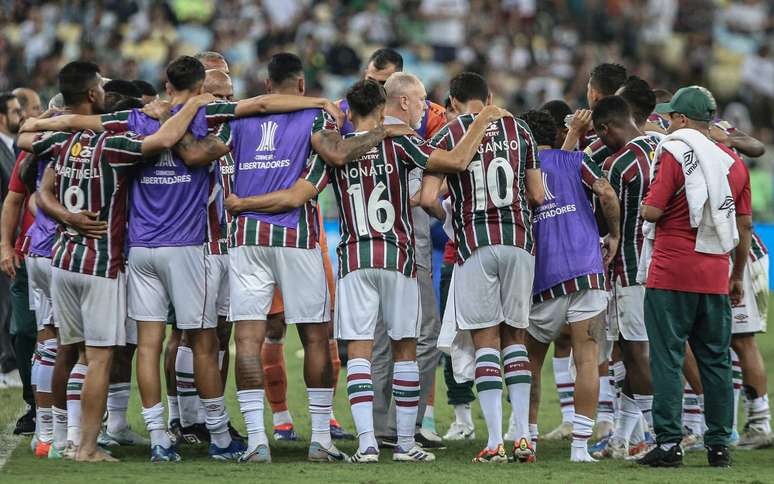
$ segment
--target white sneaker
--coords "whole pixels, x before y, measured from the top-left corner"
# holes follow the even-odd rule
[[[414,446],[407,450],[403,450],[400,446],[395,447],[393,455],[393,460],[403,462],[431,462],[435,460],[435,455],[422,449],[422,448],[415,444]]]
[[[108,444],[109,446],[116,445],[121,445],[125,446],[130,445],[141,445],[143,446],[148,445],[149,441],[137,433],[127,426],[119,431],[112,433],[106,430],[105,433],[105,437],[114,443]]]
[[[548,440],[562,440],[570,438],[572,434],[572,422],[563,422],[556,428],[550,432],[541,437],[541,439]]]
[[[455,421],[451,425],[449,429],[442,439],[447,440],[454,441],[465,440],[475,440],[475,435],[474,426]]]
[[[753,449],[757,449],[771,447],[774,443],[774,437],[771,432],[767,433],[764,429],[749,425],[744,431],[737,444],[737,448],[746,450]]]

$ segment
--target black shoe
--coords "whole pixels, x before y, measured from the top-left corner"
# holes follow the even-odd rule
[[[169,424],[169,432],[170,436],[173,446],[180,446],[183,442],[182,425],[181,427],[180,419],[172,419]]]
[[[439,450],[446,449],[446,447],[440,439],[438,441],[434,440],[431,440],[426,437],[421,432],[417,432],[414,437],[416,443],[424,449],[430,449]]]
[[[706,445],[708,462],[710,466],[715,467],[726,468],[731,466],[731,456],[727,446],[719,445],[711,445],[707,446]]]
[[[246,439],[246,438],[242,435],[232,426],[230,420],[228,424],[229,433],[233,441],[244,443],[245,443]]]
[[[14,431],[13,430],[14,435],[30,435],[34,434],[36,422],[35,424],[36,415],[34,407],[30,407],[27,412],[18,419]]]
[[[206,443],[210,443],[210,435],[204,423],[198,423],[187,427],[183,427],[181,430],[184,441],[191,445]]]
[[[390,437],[384,436],[386,437],[377,437],[377,441],[380,449],[391,448],[397,447],[397,436],[388,436]]]
[[[657,446],[636,462],[642,465],[647,465],[651,467],[678,467],[683,465],[683,452],[680,445],[676,444],[670,450],[664,450],[661,446]]]

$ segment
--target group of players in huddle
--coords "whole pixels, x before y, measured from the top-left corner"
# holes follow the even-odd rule
[[[270,463],[271,453],[263,419],[265,398],[272,404],[275,438],[296,438],[286,404],[282,338],[288,324],[296,325],[304,350],[304,373],[311,424],[310,462],[377,463],[384,442],[374,429],[375,389],[391,387],[395,461],[433,461],[436,456],[414,438],[429,405],[438,359],[436,345],[452,355],[447,362],[452,385],[475,383],[489,438],[474,462],[536,461],[540,370],[549,345],[555,343],[554,369],[564,422],[546,438],[572,438],[572,461],[641,456],[653,447],[648,342],[643,313],[644,287],[636,281],[643,239],[639,207],[647,191],[653,155],[669,121],[653,113],[658,92],[617,64],[602,64],[593,70],[588,85],[589,110],[572,111],[562,100],[516,116],[493,105],[487,82],[478,74],[464,72],[451,79],[445,108],[427,101],[421,80],[403,71],[399,53],[383,48],[370,59],[364,79],[354,84],[340,103],[304,96],[303,65],[294,54],[275,54],[268,67],[267,94],[235,102],[225,59],[214,53],[176,59],[166,68],[168,102],[105,92],[98,66],[76,60],[58,73],[63,108],[26,121],[17,142],[27,152],[22,169],[35,191],[36,221],[28,235],[26,260],[39,331],[33,375],[37,405],[36,456],[90,461],[113,460],[109,447],[146,442],[126,424],[133,357],[153,462],[178,461],[180,443],[207,439],[212,459]],[[772,444],[764,366],[752,336],[766,325],[752,291],[733,344],[745,375],[747,425],[739,446],[758,447]],[[446,259],[454,272],[445,296],[444,325],[425,326],[435,308],[427,261],[430,216],[443,220],[450,239]],[[348,437],[331,412],[340,363],[337,341],[346,342],[347,390],[358,439],[358,450],[349,457],[337,449],[332,439]],[[316,199],[330,183],[339,213],[338,275],[333,277]],[[702,433],[700,378],[690,359],[686,364],[686,445],[696,445]],[[223,401],[233,326],[237,397],[247,432],[246,440],[232,428]],[[759,143],[740,132],[715,123],[711,135],[749,156],[760,156]],[[457,403],[448,439],[474,438],[469,400]],[[504,448],[502,394],[504,380],[512,410],[506,437],[514,442],[512,452]],[[166,337],[167,420],[159,374]],[[766,249],[755,236],[749,260],[766,260]],[[600,442],[589,448],[595,420]],[[392,368],[375,369],[386,353]]]

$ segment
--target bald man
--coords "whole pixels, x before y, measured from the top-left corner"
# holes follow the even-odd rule
[[[203,90],[213,95],[219,99],[226,101],[231,101],[234,95],[233,84],[231,79],[227,72],[219,69],[207,69],[203,89]]]
[[[417,359],[420,375],[420,400],[417,418],[417,440],[427,447],[439,448],[441,440],[431,426],[421,426],[426,407],[433,404],[428,401],[434,387],[435,370],[441,357],[436,345],[440,327],[432,281],[432,243],[430,235],[430,217],[421,207],[414,207],[412,211],[414,227],[417,273],[422,317],[417,340]],[[374,419],[376,434],[388,442],[396,433],[396,412],[391,393],[392,350],[383,322],[378,322],[376,328],[372,363],[374,394]],[[406,124],[418,131],[421,127],[428,107],[424,85],[416,76],[398,70],[391,73],[384,82],[387,97],[384,124]],[[409,190],[412,197],[420,190],[422,175],[422,170],[414,170],[409,175]],[[369,64],[369,73],[374,63],[373,59]]]
[[[43,111],[41,101],[39,95],[32,89],[21,87],[13,90],[12,92],[17,98],[20,104],[22,111],[22,120],[33,117],[39,117]]]

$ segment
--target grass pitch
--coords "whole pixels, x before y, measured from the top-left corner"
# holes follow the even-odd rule
[[[273,464],[259,465],[213,462],[208,459],[206,446],[181,448],[182,463],[150,465],[148,448],[116,448],[114,453],[121,463],[80,464],[70,461],[51,461],[35,458],[29,450],[29,437],[17,441],[11,438],[9,430],[22,410],[20,391],[1,390],[0,395],[0,462],[4,451],[15,446],[0,474],[0,483],[43,483],[47,484],[97,482],[183,482],[232,483],[241,481],[296,482],[394,482],[398,483],[505,482],[516,480],[527,482],[605,483],[610,482],[684,482],[694,484],[708,482],[751,483],[774,482],[774,449],[751,451],[733,451],[733,468],[720,470],[708,468],[704,452],[687,454],[684,467],[680,469],[646,469],[634,463],[618,461],[605,461],[594,464],[573,464],[569,462],[569,442],[539,442],[538,462],[534,464],[485,465],[470,463],[471,458],[485,445],[486,429],[479,407],[474,403],[474,414],[478,439],[474,442],[448,443],[448,449],[436,452],[437,462],[420,464],[392,463],[390,450],[383,451],[379,465],[310,464],[305,461],[308,441],[272,443]],[[310,424],[302,375],[302,351],[296,332],[291,327],[286,340],[286,357],[289,375],[288,389],[289,407],[294,417],[296,429],[302,439],[308,439]],[[560,412],[549,359],[544,370],[542,407],[539,420],[541,432],[548,432],[560,422]],[[436,391],[436,421],[439,432],[444,433],[453,419],[453,411],[445,402],[445,388],[442,372],[439,367]],[[345,378],[341,375],[334,408],[339,421],[350,431],[354,430],[346,396]],[[771,380],[774,376],[774,336],[770,333],[758,338]],[[240,431],[244,430],[235,395],[233,373],[228,382],[227,405],[234,424]],[[135,381],[129,410],[130,422],[134,429],[144,431],[136,385]],[[356,446],[354,442],[337,443],[344,452],[352,453]],[[270,409],[266,404],[266,428],[271,429]],[[507,418],[509,407],[505,403],[504,412]]]

